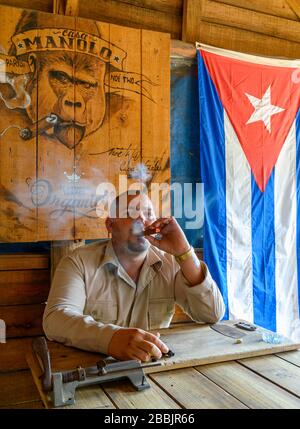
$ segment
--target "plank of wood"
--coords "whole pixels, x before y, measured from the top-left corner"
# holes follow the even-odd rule
[[[102,385],[105,392],[117,407],[121,409],[176,409],[180,408],[163,390],[150,380],[148,379],[151,388],[140,392],[136,391],[129,382],[107,383]]]
[[[65,15],[73,16],[77,16],[78,15],[79,7],[79,0],[67,0],[66,2]]]
[[[286,338],[281,344],[276,345],[263,342],[260,333],[252,332],[243,337],[242,343],[236,344],[234,339],[223,335],[213,330],[207,325],[198,325],[189,323],[178,326],[174,325],[168,329],[160,330],[161,338],[176,355],[171,358],[166,358],[162,359],[162,366],[145,368],[146,373],[160,372],[172,369],[201,365],[209,363],[222,362],[246,357],[267,355],[283,351],[299,349],[299,343],[295,343]],[[223,321],[222,324],[231,326],[237,321]]]
[[[103,386],[97,385],[95,386],[91,386],[79,388],[76,390],[75,397],[75,404],[73,405],[60,407],[58,408],[65,409],[114,409],[116,408],[112,402],[109,399],[103,390]],[[49,406],[52,407],[52,405]]]
[[[31,305],[3,306],[0,307],[0,319],[4,320],[6,327],[6,334],[7,338],[21,337],[25,337],[39,335],[43,335],[42,323],[43,313],[45,308],[45,304],[35,304]]]
[[[0,343],[0,373],[11,371],[15,371],[19,370],[28,369],[28,365],[26,359],[26,354],[30,349],[32,341],[32,338],[22,338],[18,339],[7,339],[6,343]]]
[[[42,401],[38,400],[39,401],[34,401],[24,402],[17,404],[10,404],[8,407],[9,409],[45,409],[44,405],[43,405]],[[7,408],[7,407],[3,407],[3,408]]]
[[[0,305],[36,304],[45,302],[47,299],[50,287],[50,279],[49,270],[35,270],[31,271],[29,270],[23,271],[0,271]]]
[[[30,186],[36,179],[35,157],[36,153],[36,139],[34,135],[26,141],[20,136],[20,130],[27,128],[31,122],[26,113],[24,104],[27,103],[28,94],[17,93],[9,83],[3,84],[2,78],[1,91],[2,95],[0,106],[0,188],[0,242],[25,242],[37,240],[37,212],[36,207],[31,197]],[[22,11],[18,9],[0,6],[1,25],[0,44],[5,51],[11,49],[11,35],[7,33],[15,30],[12,24],[19,21]],[[24,78],[20,74],[16,81],[17,87],[25,84]],[[36,95],[31,93],[31,104],[36,104]],[[32,121],[36,122],[36,114],[32,111]]]
[[[53,0],[53,13],[56,14],[64,14],[65,8],[65,0]]]
[[[191,408],[204,409],[237,409],[248,408],[241,402],[232,396],[213,382],[192,368],[185,368],[151,375],[151,378],[184,408],[191,409]]]
[[[53,8],[53,0],[0,0],[0,4],[6,5],[11,7],[24,8],[42,11],[45,12],[52,12]]]
[[[207,365],[196,367],[198,371],[224,390],[250,408],[259,409],[299,408],[300,404],[300,400],[288,392],[246,368],[235,362],[224,362],[222,363]]]
[[[191,42],[202,41],[199,37],[199,28],[201,24],[201,13],[202,1],[194,0],[184,0],[183,6],[182,29],[182,34],[181,39],[185,42]]]
[[[160,360],[162,366],[148,367],[144,368],[145,373],[153,373],[217,362],[223,362],[253,356],[259,356],[276,353],[299,348],[299,344],[286,340],[281,344],[275,345],[263,342],[259,333],[250,333],[243,337],[243,342],[237,345],[234,339],[223,335],[210,328],[209,325],[200,325],[193,323],[186,323],[179,325],[174,325],[168,329],[164,329],[160,330],[162,339],[176,355],[171,358],[164,358]],[[48,342],[49,349],[53,368],[57,371],[75,368],[79,365],[83,367],[93,365],[100,359],[103,355],[82,351],[53,342]],[[234,323],[231,321],[221,322],[229,326]]]
[[[0,271],[5,270],[3,271],[16,270],[24,270],[45,269],[49,269],[49,256],[45,254],[46,255],[38,254],[26,254],[18,253],[16,254],[6,254],[0,255]]]
[[[298,58],[300,54],[300,45],[296,42],[285,40],[275,37],[265,35],[255,32],[249,31],[249,22],[247,29],[236,28],[225,25],[202,21],[202,11],[201,7],[196,7],[197,0],[186,0],[184,4],[183,31],[183,40],[192,43],[196,41],[223,48],[244,52],[262,55],[283,57],[283,53],[285,58]],[[203,0],[200,5],[203,7]],[[249,13],[246,9],[243,12]]]
[[[109,161],[107,153],[109,149],[110,133],[110,104],[109,95],[105,83],[105,77],[107,76],[109,69],[108,63],[103,62],[96,58],[92,58],[90,64],[89,71],[86,75],[86,79],[96,83],[98,89],[94,97],[94,101],[90,100],[90,104],[86,107],[89,114],[86,119],[92,123],[94,121],[98,125],[98,129],[86,136],[74,149],[75,163],[77,174],[81,176],[79,185],[84,191],[83,196],[78,198],[83,202],[86,198],[87,203],[75,208],[75,220],[74,224],[75,232],[75,238],[80,239],[107,238],[108,236],[105,224],[105,219],[98,216],[96,207],[98,202],[92,202],[97,196],[98,186],[103,182],[110,182],[112,181],[109,175]],[[83,31],[88,33],[97,35],[106,41],[110,41],[110,27],[107,23],[92,21],[76,17],[75,21],[76,31]],[[76,96],[80,97],[80,90],[75,86],[74,91]],[[101,124],[97,123],[101,119],[103,113],[104,117]],[[106,153],[102,156],[94,155],[99,153]],[[79,117],[75,109],[75,118]]]
[[[142,161],[151,175],[151,198],[157,217],[164,217],[170,215],[170,194],[163,194],[163,192],[159,192],[159,185],[163,183],[170,184],[170,40],[169,36],[160,33],[156,33],[142,30],[142,73],[155,84],[150,88],[151,101],[144,90],[142,101]],[[154,184],[158,192],[154,193]]]
[[[287,3],[295,14],[296,14],[299,20],[300,17],[300,4],[298,0],[286,0]]]
[[[286,19],[267,14],[240,8],[209,0],[202,0],[201,20],[214,23],[247,30],[275,37],[297,42],[299,43],[300,39],[300,23],[296,21]]]
[[[109,176],[112,182],[119,191],[122,192],[119,188],[119,179],[120,175],[128,178],[133,170],[141,161],[141,134],[142,112],[141,95],[139,85],[133,84],[122,84],[122,80],[125,78],[129,80],[138,81],[143,84],[142,69],[142,34],[141,30],[117,26],[110,24],[110,43],[122,48],[127,54],[123,64],[123,68],[128,74],[123,74],[111,70],[111,77],[114,78],[120,77],[120,82],[119,89],[114,88],[114,83],[111,78],[110,94],[117,92],[122,99],[122,108],[114,115],[111,111],[110,120],[110,154],[108,159],[109,163]],[[137,179],[129,180],[128,181],[128,186]]]
[[[7,406],[1,407],[0,408],[1,409],[8,409],[6,408],[13,409],[43,409],[45,408],[42,402],[43,401],[37,400],[36,401],[20,402],[22,403],[14,404],[8,404]]]
[[[192,24],[190,28],[191,31],[187,37],[186,41],[193,42],[197,41],[218,47],[247,53],[261,55],[289,58],[299,58],[300,54],[300,44],[298,43],[256,33],[249,31],[212,23],[202,22],[194,25],[194,32],[192,32]]]
[[[125,26],[147,29],[170,33],[173,38],[180,38],[181,32],[181,18],[180,16],[155,10],[152,10],[127,4],[114,0],[107,1],[103,0],[97,0],[97,3],[87,2],[81,2],[79,9],[79,16],[83,17]]]
[[[300,369],[299,367],[288,362],[275,356],[265,356],[260,358],[252,358],[239,360],[239,363],[255,372],[269,380],[277,384],[291,393],[300,397]]]
[[[23,371],[18,371],[5,374],[0,374],[0,407],[9,407],[14,404],[20,404],[26,402],[36,401],[40,401],[39,394],[35,385],[32,378],[31,372],[28,369]]]
[[[182,14],[183,0],[142,0],[144,1],[138,0],[117,0],[121,3],[124,3],[130,5],[134,5],[140,7],[163,12],[170,14],[178,15],[181,16]]]
[[[296,351],[285,352],[277,354],[277,356],[295,365],[300,366],[300,350],[294,350]]]
[[[288,4],[287,0],[228,0],[216,0],[217,2],[231,5],[246,9],[264,13],[275,16],[290,19],[297,21],[298,19],[297,15]]]
[[[74,202],[76,195],[74,174],[75,160],[74,145],[75,131],[71,130],[59,131],[55,130],[49,131],[50,136],[44,133],[38,134],[38,155],[37,159],[38,193],[38,241],[61,240],[74,240]],[[63,89],[63,84],[52,75],[57,72],[64,72],[64,78],[74,83],[74,73],[75,65],[71,63],[74,58],[75,50],[74,48],[64,52],[68,59],[63,61],[63,67],[60,52],[48,51],[36,53],[38,64],[43,64],[39,69],[38,92],[38,120],[52,113],[57,114],[62,121],[75,121],[74,84],[70,83]],[[39,20],[40,26],[55,28],[65,28],[76,31],[75,17],[56,14],[48,14],[39,13]],[[37,36],[41,30],[37,29]],[[49,79],[52,74],[51,82]]]

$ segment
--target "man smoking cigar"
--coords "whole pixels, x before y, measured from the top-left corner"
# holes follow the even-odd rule
[[[168,328],[173,316],[176,302],[195,322],[206,323],[215,323],[224,315],[224,304],[219,289],[211,276],[205,263],[198,259],[178,223],[173,217],[157,219],[151,201],[145,194],[134,195],[126,194],[127,202],[126,207],[120,207],[120,196],[116,198],[112,204],[116,210],[117,216],[109,215],[106,221],[107,230],[111,235],[111,239],[105,242],[92,243],[76,250],[60,262],[54,276],[43,320],[44,330],[48,338],[82,349],[107,354],[121,360],[132,359],[148,361],[153,357],[158,359],[169,349],[160,339],[158,328]],[[136,215],[133,217],[127,208],[134,206]],[[159,237],[154,235],[159,231]]]

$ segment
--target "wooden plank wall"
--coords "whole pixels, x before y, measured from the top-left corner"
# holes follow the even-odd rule
[[[299,17],[289,5],[290,0],[193,0],[184,0],[183,29],[182,40],[189,42],[197,41],[223,48],[261,55],[294,58],[300,58],[300,26]]]
[[[147,29],[169,33],[171,33],[172,37],[177,39],[181,39],[181,29],[183,0],[98,0],[94,1],[87,0],[79,2],[78,12],[77,16],[112,23],[124,26]],[[0,4],[37,10],[47,12],[53,12],[53,0],[1,0]]]
[[[180,39],[192,43],[197,41],[229,49],[258,54],[294,58],[300,58],[299,40],[300,28],[299,18],[300,7],[296,0],[139,0],[98,0],[94,2],[79,0],[78,5],[78,16],[105,22],[137,28],[141,28],[170,33],[173,39]],[[0,0],[0,4],[26,8],[49,12],[53,11],[53,0]]]
[[[29,69],[29,53],[33,48],[40,77],[35,81],[31,73],[26,107],[23,100],[18,103],[19,109],[9,104],[7,99],[1,100],[0,131],[1,144],[0,149],[0,242],[28,242],[39,241],[107,238],[104,219],[97,211],[97,203],[105,193],[97,185],[108,183],[115,185],[116,192],[122,192],[121,179],[131,174],[132,170],[142,161],[149,170],[152,182],[170,182],[170,162],[169,158],[170,138],[170,34],[126,27],[69,16],[24,10],[0,5],[0,11],[4,28],[0,35],[0,43],[8,53],[13,49],[30,50],[25,54],[17,50],[16,56],[24,55],[22,64]],[[32,124],[43,123],[50,113],[56,115],[60,124],[69,124],[54,127],[46,132],[43,125],[39,127]],[[89,50],[87,41],[83,40],[81,32],[87,37],[91,37],[103,48],[93,54]],[[45,35],[45,31],[52,32],[52,26],[62,33],[72,31],[71,46],[67,35]],[[58,36],[63,43],[64,60],[60,60],[59,47],[54,41]],[[24,136],[19,130],[26,130],[33,126],[32,134],[24,143]],[[10,90],[8,83],[1,86],[1,94]],[[36,35],[32,40],[27,37],[27,30]],[[72,65],[74,59],[78,64],[74,72]],[[135,183],[138,179],[133,177],[129,184]],[[113,56],[109,63],[106,53]],[[112,50],[106,49],[107,42]],[[51,47],[47,40],[52,40]]]
[[[0,319],[5,321],[7,338],[6,343],[0,343],[0,408],[41,408],[42,406],[29,369],[25,359],[26,348],[30,346],[33,336],[43,335],[42,322],[42,317],[50,286],[50,260],[49,255],[19,254],[17,255],[0,255]]]

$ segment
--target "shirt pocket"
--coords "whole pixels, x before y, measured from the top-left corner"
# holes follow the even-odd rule
[[[96,300],[91,303],[90,308],[90,313],[93,318],[97,321],[106,324],[114,324],[117,322],[118,312],[117,303],[113,301],[107,301],[109,300],[104,301]]]
[[[175,303],[174,299],[170,298],[160,298],[158,299],[154,299],[149,301],[149,307],[148,311],[149,321],[149,329],[168,328],[171,322],[175,309]]]

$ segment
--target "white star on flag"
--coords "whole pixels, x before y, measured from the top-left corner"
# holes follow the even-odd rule
[[[282,108],[271,104],[271,86],[269,86],[261,99],[246,93],[245,94],[254,108],[255,109],[248,121],[245,123],[248,124],[252,123],[262,120],[264,124],[269,132],[271,133],[271,119],[272,115],[279,113],[286,110]]]

